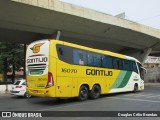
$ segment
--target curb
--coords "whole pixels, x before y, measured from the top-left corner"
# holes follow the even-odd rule
[[[160,86],[160,83],[144,83],[145,86]]]

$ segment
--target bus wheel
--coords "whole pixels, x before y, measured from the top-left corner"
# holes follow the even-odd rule
[[[134,86],[134,93],[138,92],[138,85],[136,83]]]
[[[89,92],[89,91],[87,87],[83,85],[83,86],[80,87],[79,93],[78,100],[81,101],[87,100],[89,95],[88,96]]]
[[[101,90],[99,86],[100,85],[94,85],[91,91],[90,92],[90,97],[91,99],[95,99],[99,98],[101,94]]]

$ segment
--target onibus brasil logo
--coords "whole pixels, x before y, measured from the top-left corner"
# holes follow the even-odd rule
[[[40,51],[40,47],[45,43],[37,43],[39,44],[35,44],[32,48],[30,48],[33,52],[34,53],[38,53]]]

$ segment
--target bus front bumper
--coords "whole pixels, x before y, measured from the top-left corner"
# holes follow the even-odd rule
[[[139,88],[140,91],[144,90],[144,84],[141,84]]]

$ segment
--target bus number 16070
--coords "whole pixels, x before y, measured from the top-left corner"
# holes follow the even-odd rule
[[[74,69],[62,68],[62,72],[67,73],[77,73],[77,71],[78,70]]]

